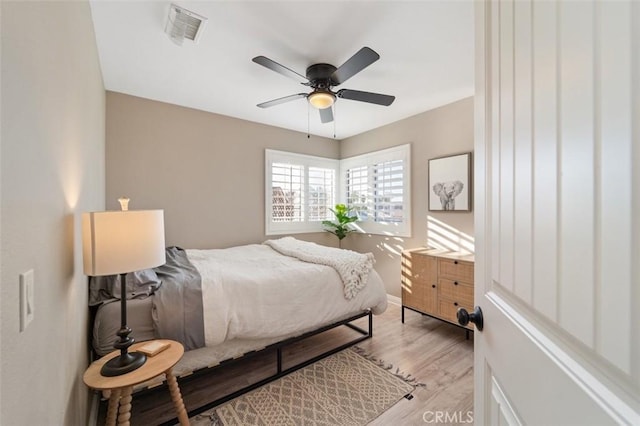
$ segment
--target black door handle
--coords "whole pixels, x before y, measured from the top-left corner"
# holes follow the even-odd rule
[[[483,326],[483,316],[481,308],[478,306],[476,306],[473,312],[469,313],[466,309],[460,307],[457,311],[457,318],[460,325],[465,326],[470,322],[475,324],[477,330],[482,332]]]

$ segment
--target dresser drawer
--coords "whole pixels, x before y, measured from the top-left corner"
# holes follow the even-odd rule
[[[451,300],[452,301],[469,305],[473,305],[474,295],[474,290],[472,285],[460,281],[456,281],[445,278],[439,278],[438,285],[439,297]]]
[[[438,260],[439,276],[472,284],[474,281],[474,267],[473,263],[457,260],[445,258],[439,258]]]
[[[442,319],[449,321],[455,324],[458,324],[457,316],[457,312],[459,308],[464,308],[469,312],[473,311],[473,304],[465,304],[442,298],[439,301],[439,314]],[[465,328],[471,328],[471,325],[470,325]]]

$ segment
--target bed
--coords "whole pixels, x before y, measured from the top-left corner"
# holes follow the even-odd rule
[[[153,270],[141,271],[127,276],[128,299],[127,304],[128,324],[136,341],[164,338],[180,341],[186,348],[185,357],[173,368],[176,376],[184,376],[258,350],[319,332],[332,327],[345,324],[362,332],[366,338],[371,336],[371,315],[384,312],[387,305],[386,291],[380,277],[373,268],[373,256],[334,248],[328,248],[288,237],[275,240],[224,249],[200,250],[171,247],[167,249],[167,264]],[[92,347],[98,356],[111,352],[120,324],[119,305],[113,295],[118,293],[118,280],[107,277],[92,280],[90,284],[90,304],[98,306],[93,325]],[[366,315],[370,316],[368,333],[348,323]]]

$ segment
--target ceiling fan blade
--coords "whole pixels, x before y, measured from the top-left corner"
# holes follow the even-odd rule
[[[334,120],[331,106],[327,108],[319,110],[321,121],[323,123],[328,123],[333,121]]]
[[[265,108],[284,103],[295,100],[300,98],[307,97],[307,93],[299,93],[297,94],[291,95],[276,99],[258,104],[257,106],[261,108]]]
[[[276,72],[286,76],[294,79],[303,84],[308,84],[308,79],[304,76],[264,56],[257,56],[252,59],[252,61],[269,69]]]
[[[364,102],[387,106],[391,105],[395,101],[395,96],[374,93],[355,90],[346,89],[342,89],[336,93],[337,97],[341,98],[346,99]]]
[[[361,71],[381,57],[377,53],[368,47],[364,47],[355,54],[343,64],[331,75],[331,79],[338,85],[343,83],[353,76]]]

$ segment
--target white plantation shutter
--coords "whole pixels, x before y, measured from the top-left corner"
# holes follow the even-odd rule
[[[369,213],[373,208],[370,204],[371,198],[371,189],[369,183],[368,166],[357,166],[352,168],[345,170],[346,204],[349,206],[354,208],[361,220],[367,220]]]
[[[384,235],[411,236],[410,195],[410,144],[400,146],[344,159],[340,163],[343,197],[347,205],[354,208],[360,220],[357,224],[365,232]]]
[[[277,222],[298,222],[303,220],[304,188],[304,167],[300,165],[295,165],[279,163],[273,163],[271,168],[272,184],[272,216],[271,220]]]
[[[387,222],[402,223],[404,214],[403,210],[404,204],[404,175],[403,171],[404,165],[401,159],[394,160],[378,163],[373,165],[373,196],[374,204],[373,213],[375,222]]]
[[[324,158],[272,150],[265,150],[265,157],[265,192],[265,232],[268,235],[288,233],[323,232],[321,221],[327,219],[332,219],[333,215],[330,210],[336,204],[338,160]]]
[[[308,221],[319,221],[332,219],[332,212],[328,209],[333,207],[336,203],[336,170],[317,167],[308,167],[309,182],[308,187]]]

